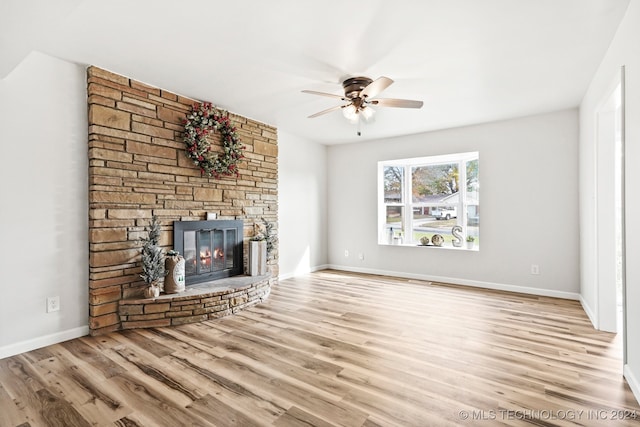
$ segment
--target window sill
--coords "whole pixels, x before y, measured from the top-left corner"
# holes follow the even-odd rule
[[[465,245],[458,247],[444,245],[442,246],[431,245],[409,244],[395,244],[379,243],[379,246],[398,247],[411,247],[438,250],[447,250],[464,251],[479,252],[479,246],[475,244],[473,248],[469,248]]]

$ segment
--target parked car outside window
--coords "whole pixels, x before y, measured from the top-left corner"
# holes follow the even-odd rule
[[[432,216],[436,218],[438,220],[448,220],[452,218],[457,218],[457,208],[455,207],[445,207],[441,208],[436,208],[436,209],[432,211]]]

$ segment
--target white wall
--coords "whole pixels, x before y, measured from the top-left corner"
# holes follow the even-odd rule
[[[577,299],[579,288],[577,166],[578,110],[567,110],[548,114],[372,142],[329,147],[329,262],[334,268],[421,278]],[[377,245],[377,161],[463,152],[480,151],[480,243],[480,252]],[[539,265],[540,275],[530,275],[532,263]],[[357,259],[360,253],[364,254],[364,261]],[[345,249],[349,251],[349,257],[344,256]]]
[[[0,257],[4,294],[0,301],[0,358],[87,334],[88,310],[88,193],[86,83],[85,68],[38,53],[32,53],[8,76],[0,82],[0,140],[3,146],[0,170],[0,234],[4,248],[12,248]],[[281,277],[288,277],[324,267],[327,262],[327,147],[322,145],[279,131],[279,228]],[[61,312],[47,314],[44,309],[47,296],[61,296]]]
[[[3,146],[0,161],[0,236],[3,252],[0,258],[1,283],[0,312],[0,358],[86,334],[88,330],[88,265],[87,154],[86,81],[85,68],[33,52],[0,83],[0,140]],[[53,313],[45,313],[46,298],[50,296],[60,296],[61,311]]]
[[[279,249],[280,278],[285,278],[319,269],[327,264],[327,147],[284,132],[279,130],[278,135],[279,157],[278,161],[279,173]]]
[[[595,209],[595,184],[596,180],[595,165],[596,140],[595,117],[599,102],[608,90],[611,83],[622,65],[625,65],[626,98],[625,102],[626,140],[626,205],[627,303],[627,363],[625,367],[625,375],[637,399],[640,399],[640,311],[636,308],[640,306],[640,265],[637,261],[640,257],[640,170],[637,166],[640,162],[640,79],[640,1],[632,0],[625,16],[610,47],[593,79],[580,107],[580,209],[581,215],[580,228],[583,236],[581,248],[581,294],[583,303],[588,311],[595,311],[597,294],[596,283],[594,279],[597,248],[588,236],[593,234],[596,226]]]

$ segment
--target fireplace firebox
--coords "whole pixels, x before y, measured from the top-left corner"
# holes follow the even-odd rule
[[[243,220],[214,220],[210,221],[174,221],[174,250],[178,251],[185,259],[185,270],[186,286],[195,284],[243,274]]]

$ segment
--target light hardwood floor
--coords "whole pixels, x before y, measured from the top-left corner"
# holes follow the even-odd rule
[[[448,425],[488,426],[501,425],[640,425],[640,408],[622,377],[619,342],[615,335],[594,331],[578,302],[394,278],[327,271],[282,281],[272,292],[268,302],[224,319],[178,327],[130,331],[97,337],[85,337],[0,360],[0,426],[254,426],[425,426]]]

